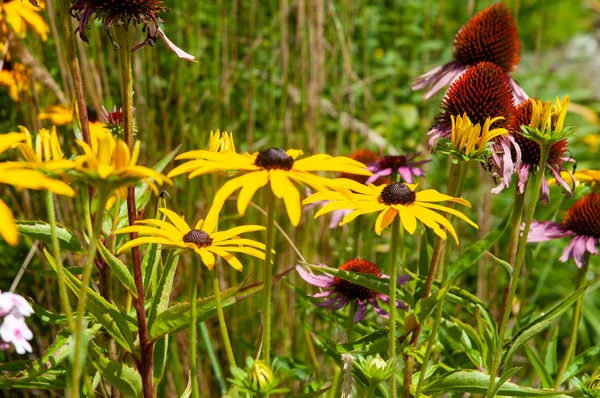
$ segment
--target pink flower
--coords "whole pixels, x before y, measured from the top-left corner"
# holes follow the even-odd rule
[[[31,331],[25,323],[25,318],[33,314],[33,309],[29,304],[22,296],[8,292],[0,293],[0,317],[3,318],[0,327],[0,350],[5,350],[9,348],[11,343],[14,346],[17,353],[22,355],[26,352],[32,352],[32,347],[28,341],[34,337]]]

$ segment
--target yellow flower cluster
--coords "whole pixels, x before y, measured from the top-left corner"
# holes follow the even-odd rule
[[[536,129],[542,134],[546,134],[552,131],[562,131],[569,103],[569,96],[565,96],[561,102],[557,96],[555,104],[551,101],[545,102],[537,99],[531,100],[532,104],[532,115],[529,127]]]
[[[487,118],[482,128],[480,124],[473,125],[466,113],[462,116],[451,116],[452,127],[451,136],[451,141],[453,149],[458,152],[469,156],[473,156],[484,149],[487,143],[496,137],[507,134],[508,130],[504,128],[500,128],[490,129],[495,122],[504,119],[503,117]]]

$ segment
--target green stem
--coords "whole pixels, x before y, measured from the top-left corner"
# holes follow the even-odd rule
[[[72,334],[75,329],[75,325],[71,307],[69,300],[67,288],[65,282],[65,277],[63,265],[60,252],[60,246],[57,234],[56,217],[53,196],[52,192],[46,190],[46,204],[48,215],[48,219],[51,230],[51,239],[53,255],[56,265],[60,300],[61,302],[62,311],[66,314],[69,328]]]
[[[400,217],[395,217],[392,226],[391,251],[390,268],[390,280],[389,303],[390,318],[389,323],[389,360],[395,360],[396,356],[396,316],[397,310],[396,301],[397,278],[398,272],[398,250],[401,243],[399,242],[400,232]],[[397,382],[396,373],[394,372],[390,378],[390,386],[391,398],[395,398],[397,395]]]
[[[213,287],[216,304],[219,323],[221,335],[224,343],[230,367],[237,367],[236,363],[230,340],[224,316],[222,304],[220,294],[219,282],[218,265],[215,265],[213,276]]]
[[[443,296],[437,305],[437,309],[430,337],[428,341],[425,355],[418,382],[415,396],[420,398],[420,394],[425,378],[427,369],[436,339],[438,330],[440,326],[443,313],[444,298]],[[452,192],[452,196],[459,197],[462,195],[466,174],[468,167],[468,162],[461,162],[458,166],[452,165],[458,168],[458,174],[457,181],[449,181],[448,191]],[[445,250],[445,261],[440,262],[438,272],[441,273],[441,286],[444,286],[448,276],[448,267],[444,267],[444,264],[449,262],[450,250]],[[449,207],[454,208],[454,203],[451,203]],[[451,171],[451,176],[456,175]],[[449,220],[453,219],[450,215]]]
[[[265,255],[263,308],[264,323],[263,354],[263,359],[266,364],[270,366],[271,334],[271,309],[272,287],[272,272],[273,267],[272,260],[272,252],[274,232],[274,222],[275,196],[269,193],[268,198],[267,210],[266,241],[266,248]]]
[[[560,367],[556,377],[555,386],[555,390],[559,389],[562,383],[562,378],[576,350],[578,330],[582,314],[584,295],[581,295],[575,305],[572,319],[570,339]],[[589,252],[586,251],[583,262],[582,267],[577,270],[576,290],[580,289],[586,282],[586,278],[589,268]]]
[[[354,315],[356,311],[357,307],[357,302],[355,299],[350,305],[348,309],[348,316],[346,322],[346,332],[347,338],[346,342],[348,342],[352,341],[352,335],[355,324],[354,321]]]
[[[518,246],[512,275],[510,278],[510,286],[506,301],[501,310],[502,316],[498,337],[497,344],[490,371],[490,378],[486,398],[493,398],[495,395],[496,378],[499,367],[506,330],[510,314],[510,309],[513,302],[525,256],[525,251],[529,232],[538,202],[546,168],[547,161],[550,145],[545,143],[539,145],[541,150],[540,159],[540,164],[536,176],[535,183],[531,192],[530,204],[525,217],[525,225]]]
[[[197,298],[199,266],[198,265],[199,260],[194,256],[192,260],[190,305],[189,344],[189,353],[190,357],[189,361],[192,392],[192,398],[198,398],[199,396],[197,361],[197,327],[196,323],[197,317]]]
[[[81,288],[78,297],[79,301],[77,309],[77,318],[75,324],[75,339],[72,375],[71,397],[78,397],[79,393],[82,368],[84,364],[80,362],[82,358],[82,352],[85,348],[83,342],[85,311],[88,287],[90,280],[97,249],[97,244],[101,231],[104,218],[104,210],[108,196],[103,192],[99,190],[98,203],[98,209],[94,219],[92,234],[87,251],[87,256],[83,271]]]
[[[220,389],[221,394],[225,395],[227,391],[226,385],[224,379],[223,372],[221,369],[219,361],[215,354],[214,348],[205,322],[200,322],[200,331],[202,339],[205,345],[214,374]]]

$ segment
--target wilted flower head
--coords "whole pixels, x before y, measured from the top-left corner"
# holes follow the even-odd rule
[[[356,311],[354,315],[354,323],[358,323],[365,318],[368,303],[372,305],[376,313],[385,318],[389,317],[388,313],[379,306],[378,299],[389,304],[389,297],[386,295],[361,286],[329,274],[318,275],[314,275],[306,271],[299,265],[295,267],[299,274],[307,283],[327,290],[311,296],[315,298],[322,298],[327,297],[329,298],[316,306],[329,308],[333,310],[337,310],[352,302],[357,304]],[[374,264],[366,260],[357,258],[347,261],[338,268],[343,271],[356,272],[373,275],[379,278],[390,278],[386,275],[382,274],[378,267]],[[398,284],[404,284],[409,280],[411,276],[405,275],[398,278]],[[398,300],[396,306],[405,310],[409,308],[402,301]]]
[[[493,127],[498,128],[505,128],[512,120],[514,109],[514,102],[506,76],[497,65],[487,62],[481,62],[471,68],[452,84],[441,103],[442,112],[436,117],[437,123],[428,133],[431,137],[429,141],[430,151],[434,148],[436,140],[441,137],[449,138],[452,130],[452,117],[456,117],[466,115],[474,125],[478,124],[483,126],[488,118],[502,117],[502,119],[497,119]]]
[[[520,193],[524,192],[526,184],[531,174],[538,171],[541,157],[541,146],[532,135],[525,135],[522,126],[536,130],[543,134],[550,135],[555,131],[559,133],[563,130],[564,117],[568,102],[568,98],[561,103],[557,101],[557,106],[550,102],[545,104],[540,101],[531,99],[521,104],[516,108],[513,119],[508,127],[510,141],[516,143],[509,149],[498,145],[494,148],[496,153],[491,160],[492,175],[498,180],[498,185],[492,192],[497,193],[509,186],[513,173],[518,174],[518,189]],[[564,163],[574,163],[574,161],[568,154],[566,138],[561,138],[551,144],[548,156],[546,168],[554,177],[554,181],[561,186],[566,192],[571,193],[575,182],[573,175],[564,168]],[[549,199],[549,185],[548,181],[544,176],[541,195],[542,202],[546,203]],[[567,183],[565,175],[570,179],[571,184]]]
[[[7,349],[11,343],[18,354],[25,354],[25,352],[32,352],[32,348],[28,340],[33,339],[33,334],[26,324],[24,319],[35,313],[29,304],[22,296],[8,292],[0,293],[0,318],[2,318],[2,323],[0,326],[0,349]]]
[[[113,25],[127,29],[131,25],[142,25],[142,31],[148,32],[146,39],[135,45],[132,49],[132,52],[146,45],[153,45],[159,35],[172,52],[181,58],[191,61],[195,61],[195,57],[183,51],[170,41],[159,26],[162,21],[160,14],[168,11],[162,0],[73,0],[73,4],[70,10],[71,15],[80,22],[76,30],[82,40],[89,42],[85,32],[91,19],[100,19],[107,32]]]
[[[592,193],[587,195],[575,202],[567,212],[565,217],[562,223],[552,222],[553,221],[543,222],[533,221],[528,237],[528,242],[539,242],[571,236],[573,237],[561,256],[560,261],[565,262],[570,259],[574,259],[578,267],[582,266],[586,252],[593,254],[598,254],[598,249],[597,245],[600,240],[600,193]]]
[[[424,172],[421,166],[429,162],[429,160],[414,161],[416,158],[420,156],[419,152],[414,154],[398,155],[385,155],[381,154],[378,160],[369,163],[363,162],[368,165],[368,169],[374,174],[366,180],[365,184],[367,185],[373,183],[383,183],[382,178],[397,173],[402,179],[402,181],[411,184],[414,182],[414,177],[420,177],[424,176]]]
[[[436,68],[420,76],[411,84],[412,90],[419,90],[428,87],[423,99],[429,99],[443,87],[451,83],[458,78],[465,72],[480,62],[487,62],[492,63],[499,67],[505,76],[517,102],[521,102],[527,99],[527,95],[523,90],[514,80],[510,74],[515,70],[520,60],[520,52],[521,48],[515,22],[509,8],[501,3],[497,3],[479,12],[459,30],[454,41],[454,60]]]

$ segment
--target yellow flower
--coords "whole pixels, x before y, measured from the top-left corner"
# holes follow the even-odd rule
[[[39,121],[48,120],[52,125],[59,126],[63,126],[72,123],[73,119],[73,111],[66,106],[62,105],[52,105],[45,108],[39,113],[38,118]]]
[[[572,174],[577,184],[585,184],[589,185],[593,189],[600,188],[600,170],[580,170]],[[564,178],[570,178],[569,173],[564,171],[560,174]],[[556,178],[548,181],[548,184],[552,184],[556,182]]]
[[[455,198],[431,189],[415,192],[416,185],[400,183],[376,186],[372,184],[367,186],[348,179],[337,179],[338,190],[332,191],[317,192],[305,200],[302,204],[308,204],[323,201],[329,202],[316,213],[315,218],[335,210],[346,209],[353,210],[340,223],[340,225],[346,224],[360,215],[379,212],[375,225],[375,231],[378,235],[394,221],[395,217],[399,217],[404,227],[411,235],[415,232],[417,225],[417,220],[433,230],[441,239],[446,239],[447,235],[440,226],[444,227],[454,238],[458,244],[458,237],[451,223],[443,216],[433,210],[442,211],[453,215],[477,228],[476,224],[460,212],[451,208],[433,203],[446,201],[459,203],[470,208],[470,203],[462,198]]]
[[[591,134],[584,136],[584,142],[589,146],[591,151],[593,152],[597,152],[599,147],[600,147],[600,135]]]
[[[175,159],[193,159],[173,169],[168,175],[170,177],[190,172],[189,178],[204,174],[220,171],[236,170],[244,174],[228,181],[216,194],[211,212],[219,212],[228,197],[241,188],[237,203],[238,211],[243,216],[256,190],[269,184],[274,195],[278,198],[283,198],[287,212],[292,225],[297,226],[300,220],[301,210],[300,193],[292,180],[309,186],[318,191],[326,190],[330,184],[330,179],[313,174],[319,171],[343,172],[348,174],[371,175],[364,164],[346,157],[334,157],[324,154],[320,154],[297,160],[299,156],[304,153],[300,150],[291,149],[287,151],[279,148],[271,148],[257,153],[211,152],[203,150],[191,151],[180,155]]]
[[[132,155],[123,140],[115,140],[111,133],[103,130],[96,132],[90,130],[91,146],[80,140],[75,141],[83,149],[84,154],[76,159],[76,169],[93,184],[99,189],[110,190],[117,190],[117,194],[122,198],[126,197],[126,187],[140,180],[144,180],[157,193],[158,191],[154,183],[161,185],[165,182],[172,183],[167,177],[149,168],[137,165],[140,148],[140,141],[136,142]]]
[[[32,167],[43,169],[47,171],[56,172],[61,170],[70,169],[75,166],[75,161],[71,160],[65,159],[62,153],[55,126],[49,131],[46,129],[40,129],[35,141],[34,145],[31,133],[23,126],[19,126],[19,130],[26,136],[25,143],[22,143],[17,146],[25,160]]]
[[[565,96],[560,102],[557,96],[555,104],[550,101],[545,103],[538,99],[531,100],[532,104],[532,115],[529,127],[537,129],[543,134],[549,133],[551,131],[562,131],[564,122],[569,102],[569,96]]]
[[[12,132],[10,133],[0,134],[0,155],[8,149],[12,148],[26,140],[26,134],[17,132]]]
[[[224,132],[218,130],[215,132],[211,131],[209,141],[208,147],[208,151],[213,152],[224,152],[231,151],[236,152],[234,141],[232,133]]]
[[[44,42],[47,40],[49,31],[49,26],[38,13],[38,9],[27,1],[22,1],[18,0],[8,1],[4,0],[0,5],[1,8],[0,13],[0,29],[4,35],[8,33],[3,25],[5,17],[8,24],[17,35],[21,38],[25,37],[27,32],[28,27],[32,28],[34,32],[40,36]]]
[[[4,66],[0,72],[0,85],[8,87],[10,97],[13,101],[18,102],[21,100],[21,93],[28,91],[31,85],[31,71],[24,65],[20,63],[16,63],[12,64],[6,61]]]
[[[250,239],[240,238],[236,235],[256,231],[263,231],[264,227],[257,225],[238,226],[228,230],[215,232],[217,221],[216,216],[205,220],[200,219],[192,230],[184,219],[170,210],[161,207],[160,211],[169,219],[171,223],[162,220],[150,219],[137,221],[135,225],[117,230],[114,234],[137,233],[144,236],[135,239],[124,244],[117,252],[119,254],[130,248],[151,243],[160,244],[167,248],[178,248],[192,250],[198,255],[209,270],[213,269],[216,260],[215,255],[223,258],[235,269],[241,271],[243,267],[239,260],[230,253],[244,253],[265,260],[265,245]]]
[[[503,128],[497,128],[490,130],[490,126],[498,120],[503,120],[503,117],[487,118],[482,129],[480,124],[473,125],[466,113],[463,116],[451,117],[452,126],[451,139],[452,146],[455,151],[468,156],[475,156],[484,149],[489,141],[498,136],[507,134],[507,129]]]

